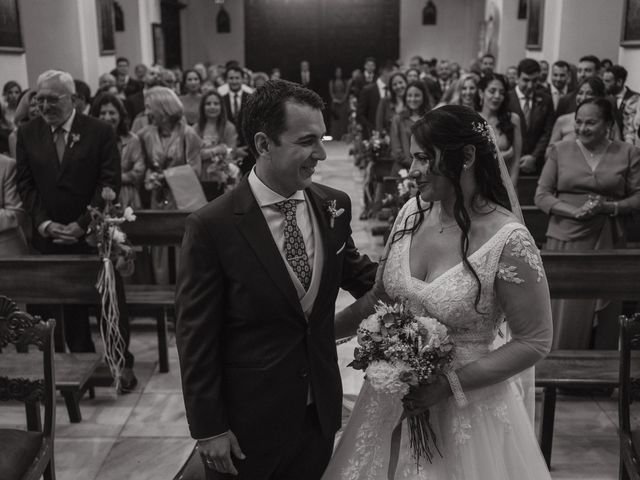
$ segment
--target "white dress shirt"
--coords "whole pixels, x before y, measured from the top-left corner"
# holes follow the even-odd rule
[[[230,92],[229,86],[226,82],[225,84],[221,85],[217,90],[220,95],[223,96]],[[254,92],[253,88],[245,84],[241,84],[241,91],[245,93],[250,94]]]
[[[267,187],[258,177],[254,167],[249,175],[248,182],[254,196],[262,212],[270,230],[275,243],[282,257],[296,288],[299,298],[302,300],[306,293],[300,282],[287,261],[284,246],[284,228],[285,216],[274,205],[280,202],[290,199],[298,200],[296,208],[296,221],[304,240],[306,252],[309,260],[309,264],[313,267],[315,258],[315,243],[313,223],[309,206],[303,190],[295,192],[291,197],[286,198]],[[317,274],[313,268],[313,275]]]
[[[525,102],[529,101],[529,107],[531,111],[532,105],[532,98],[527,96],[520,90],[519,86],[516,86],[515,91],[517,96],[519,100],[520,106],[524,113]]]
[[[387,86],[379,77],[376,81],[376,84],[378,88],[380,97],[381,99],[386,98]]]
[[[559,99],[567,94],[567,87],[565,86],[563,90],[559,90],[552,83],[550,88],[554,109],[556,109],[558,104]]]

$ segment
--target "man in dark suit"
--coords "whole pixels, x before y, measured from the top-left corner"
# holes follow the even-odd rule
[[[244,109],[244,106],[250,94],[243,90],[243,69],[238,65],[231,65],[226,69],[225,78],[230,91],[222,97],[224,107],[229,121],[234,124],[238,133],[238,145],[237,154],[243,158],[238,165],[245,176],[252,168],[255,163],[255,159],[247,147],[247,139],[245,139],[241,128]]]
[[[314,92],[319,93],[319,89],[318,80],[315,75],[313,77],[310,70],[310,63],[306,60],[300,61],[300,70],[297,75],[295,81],[304,87],[314,91]]]
[[[372,83],[365,86],[360,93],[357,104],[357,120],[363,129],[363,137],[366,139],[370,137],[373,130],[375,130],[377,108],[380,100],[388,95],[388,81],[395,68],[393,64],[388,62],[381,67],[378,78]]]
[[[372,287],[377,265],[358,253],[351,237],[351,203],[346,193],[312,182],[315,166],[327,157],[321,140],[325,133],[320,96],[289,81],[269,81],[247,100],[243,128],[257,159],[255,168],[237,187],[187,218],[176,291],[177,339],[187,417],[192,436],[196,439],[210,479],[223,479],[237,473],[240,480],[320,479],[331,455],[335,433],[341,426],[341,383],[335,344],[334,311],[338,288],[344,288],[358,298]]]
[[[446,60],[439,60],[436,68],[437,74],[437,79],[435,80],[425,76],[424,82],[427,90],[435,103],[439,103],[445,93],[450,87],[452,82],[451,75],[451,68],[449,62]]]
[[[563,60],[558,60],[553,65],[551,71],[551,84],[549,90],[555,110],[557,109],[559,102],[569,91],[570,67],[568,63]]]
[[[556,110],[556,118],[564,114],[575,112],[577,107],[576,100],[577,90],[582,82],[587,78],[597,75],[600,67],[600,62],[598,58],[592,55],[588,55],[580,58],[577,68],[577,83],[575,89],[559,100]]]
[[[120,157],[113,129],[105,123],[76,111],[74,107],[74,82],[69,73],[51,70],[38,77],[36,99],[42,115],[20,127],[17,136],[17,186],[26,211],[30,214],[33,225],[32,243],[35,249],[44,254],[83,254],[93,252],[83,238],[90,222],[90,216],[87,210],[87,205],[100,206],[104,203],[100,195],[104,187],[110,187],[117,193],[120,187],[121,176]],[[65,330],[65,339],[72,353],[96,351],[90,333],[87,307],[70,306],[64,308],[64,319],[68,324]],[[127,371],[123,373],[123,390],[132,389],[137,382],[132,371],[133,357],[128,350],[129,338],[128,317],[125,303],[120,301],[120,329],[126,342],[125,365]],[[121,280],[118,275],[117,288],[121,300],[125,297]]]
[[[616,124],[620,132],[620,138],[624,141],[634,144],[636,134],[634,124],[634,119],[640,105],[640,94],[632,90],[625,85],[628,74],[627,70],[623,67],[619,65],[613,65],[606,70],[603,76],[603,80],[607,95],[610,95],[614,103],[616,118]]]
[[[116,68],[111,72],[116,79],[117,84],[126,97],[142,91],[145,83],[131,77],[129,73],[129,69],[130,65],[129,60],[125,57],[118,57],[116,60]]]
[[[539,172],[544,164],[545,152],[548,145],[555,118],[554,114],[553,103],[550,96],[537,89],[540,72],[540,67],[537,61],[530,59],[523,59],[518,66],[518,76],[516,88],[508,92],[508,106],[509,110],[519,115],[522,129],[522,155],[520,161],[521,170],[526,173],[532,173]]]

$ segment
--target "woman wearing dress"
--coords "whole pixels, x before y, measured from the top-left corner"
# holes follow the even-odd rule
[[[390,132],[391,125],[393,117],[403,111],[404,107],[404,103],[403,99],[406,91],[408,82],[404,74],[400,72],[395,72],[389,79],[387,87],[389,95],[379,101],[376,113],[376,130],[380,132]]]
[[[217,91],[211,91],[202,97],[200,108],[199,120],[194,130],[202,140],[201,161],[202,159],[201,180],[211,180],[211,173],[209,168],[217,157],[226,157],[228,153],[228,149],[235,149],[237,146],[237,132],[235,126],[227,120],[221,96]]]
[[[444,94],[441,102],[438,106],[447,105],[461,105],[475,110],[479,110],[478,83],[478,77],[474,74],[470,73],[461,76],[461,78],[450,87]]]
[[[575,112],[571,112],[560,116],[555,121],[549,143],[549,148],[557,142],[565,140],[575,140],[576,136],[575,131]],[[595,98],[605,98],[605,87],[601,78],[595,76],[584,79],[578,87],[576,95],[576,105],[580,105],[583,102]],[[620,140],[620,133],[618,128],[611,128],[608,137],[612,140]]]
[[[411,163],[410,148],[411,129],[415,122],[426,113],[430,106],[426,89],[422,82],[416,82],[407,86],[403,99],[404,109],[393,117],[391,124],[390,135],[390,142],[391,154],[394,160],[394,164],[392,168],[391,175],[396,175],[401,169],[409,167]]]
[[[508,85],[506,78],[499,74],[489,74],[481,78],[478,87],[481,108],[481,115],[492,127],[496,135],[497,143],[510,174],[514,187],[517,183],[519,172],[519,163],[522,147],[522,138],[520,120],[518,115],[508,110],[506,96]]]
[[[5,83],[2,94],[5,102],[5,109],[6,107],[5,116],[13,126],[15,125],[14,120],[15,115],[18,104],[22,93],[22,89],[19,83],[12,80]]]
[[[185,119],[189,125],[193,125],[197,122],[201,96],[202,79],[196,70],[191,69],[186,71],[183,76],[183,83],[181,87],[181,91],[184,94],[179,97],[183,105]]]
[[[361,319],[366,318],[378,297],[403,298],[415,314],[433,316],[446,325],[456,345],[452,371],[428,385],[414,389],[403,399],[377,393],[366,380],[324,478],[328,480],[387,480],[391,433],[399,420],[428,410],[441,455],[435,454],[432,463],[421,461],[419,471],[410,449],[408,430],[403,428],[395,479],[464,480],[543,480],[551,478],[537,443],[516,375],[530,368],[548,352],[552,338],[549,293],[541,259],[530,234],[510,209],[519,210],[506,168],[502,169],[487,124],[478,113],[461,106],[444,106],[429,112],[413,126],[411,139],[412,171],[420,192],[404,206],[396,220],[374,289],[337,316],[336,337],[352,335]],[[503,320],[509,325],[511,340],[494,350],[493,345]]]
[[[198,177],[201,171],[201,162],[200,155],[202,142],[195,132],[184,120],[182,102],[171,88],[157,86],[147,90],[145,97],[145,106],[152,123],[140,131],[138,135],[143,149],[147,169],[145,176],[145,188],[151,191],[151,209],[176,210],[177,206],[172,193],[164,177],[164,171],[168,168],[187,164],[191,166]],[[152,247],[152,257],[153,267],[156,283],[161,284],[170,284],[169,267],[169,255],[167,247]]]
[[[608,133],[615,124],[612,104],[605,98],[596,98],[580,103],[575,114],[575,139],[558,142],[550,147],[539,181],[535,196],[535,204],[550,216],[547,233],[546,250],[602,250],[625,247],[625,239],[622,219],[640,210],[640,150],[628,143],[609,140]],[[620,308],[618,303],[593,300],[563,300],[553,300],[554,349],[587,349],[593,344],[596,348],[617,349],[617,318]],[[596,325],[596,335],[592,339],[592,330]]]
[[[92,116],[99,118],[112,126],[117,136],[117,144],[121,159],[121,185],[119,195],[119,203],[124,207],[131,206],[134,210],[142,207],[139,191],[146,170],[144,158],[138,136],[129,131],[127,113],[120,99],[110,94],[101,94],[94,100],[90,112]]]

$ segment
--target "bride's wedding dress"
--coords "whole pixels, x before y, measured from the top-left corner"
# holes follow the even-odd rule
[[[454,369],[465,366],[465,378],[473,378],[474,389],[464,391],[469,405],[460,409],[452,397],[430,409],[430,417],[442,456],[435,454],[432,463],[422,461],[418,472],[410,450],[406,422],[403,429],[400,453],[395,479],[462,480],[543,480],[551,478],[538,446],[523,398],[521,382],[514,377],[546,353],[552,332],[539,321],[541,311],[535,303],[548,302],[548,289],[538,250],[525,227],[515,221],[506,224],[490,239],[468,257],[482,284],[482,294],[477,310],[474,304],[477,292],[477,284],[471,272],[460,263],[428,283],[411,276],[409,263],[411,236],[407,234],[391,245],[382,279],[388,296],[405,298],[415,314],[433,316],[447,326],[456,344]],[[387,480],[391,434],[402,414],[401,399],[377,393],[366,380],[323,480]],[[492,349],[499,327],[506,316],[512,338],[506,345]],[[396,225],[401,225],[418,207],[412,199],[400,213]],[[434,222],[440,210],[437,202],[431,211],[425,214],[425,222]]]

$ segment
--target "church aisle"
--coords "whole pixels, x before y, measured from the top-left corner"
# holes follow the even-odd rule
[[[115,398],[111,389],[97,388],[95,399],[84,398],[81,403],[83,422],[70,425],[62,397],[58,399],[55,456],[57,479],[62,480],[171,480],[193,449],[194,441],[189,437],[182,398],[177,353],[172,333],[170,343],[170,373],[158,373],[155,325],[148,319],[139,318],[134,321],[131,348],[136,357],[136,372],[140,384],[133,393]],[[552,476],[556,480],[616,480],[618,467],[617,410],[615,399],[597,399],[560,396],[557,404]],[[326,145],[328,159],[318,166],[315,180],[348,192],[353,202],[353,237],[358,248],[377,260],[382,251],[381,239],[370,234],[374,222],[357,220],[362,209],[361,192],[362,175],[347,156],[348,147],[344,143],[330,142]],[[351,358],[353,346],[352,342],[340,347],[339,359],[344,374],[345,398],[345,419],[362,380],[361,373],[346,367]],[[0,408],[0,428],[24,428],[24,409],[18,404],[3,404]],[[337,308],[341,309],[351,302],[351,297],[343,292],[339,297]],[[98,331],[93,334],[98,342]]]

